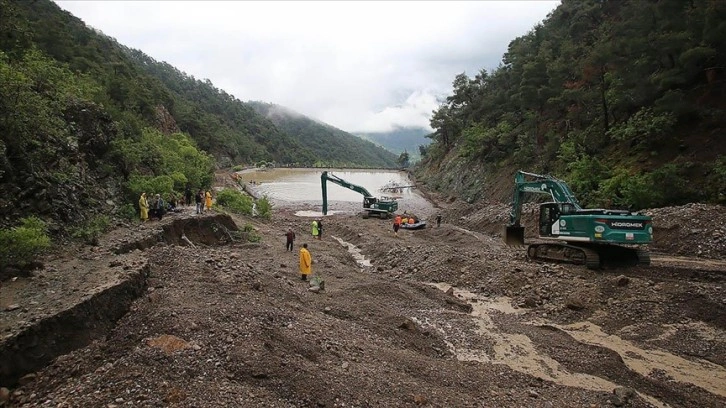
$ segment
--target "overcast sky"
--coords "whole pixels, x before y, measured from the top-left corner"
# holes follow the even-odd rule
[[[125,45],[142,51],[158,61],[164,61],[199,79],[210,79],[216,86],[244,101],[257,100],[281,105],[349,132],[369,132],[388,131],[396,127],[429,127],[430,112],[438,106],[437,100],[448,96],[454,76],[465,71],[471,78],[483,68],[491,71],[497,67],[511,40],[525,34],[557,7],[560,1],[405,1],[401,2],[381,1],[291,1],[77,1],[55,0],[61,7]]]

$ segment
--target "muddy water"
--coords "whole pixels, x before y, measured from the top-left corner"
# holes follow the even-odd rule
[[[238,173],[247,184],[247,189],[253,191],[256,197],[266,195],[276,207],[291,207],[310,206],[303,211],[298,211],[297,215],[303,217],[322,217],[322,197],[321,172],[325,170],[350,183],[363,187],[372,195],[379,198],[391,197],[399,202],[399,212],[407,211],[412,212],[424,218],[433,213],[434,207],[414,188],[408,187],[397,193],[380,190],[385,186],[394,183],[401,186],[409,186],[414,185],[405,172],[392,170],[356,170],[293,168],[262,170],[250,170]],[[362,209],[363,195],[328,181],[327,183],[328,207],[327,215],[356,213]]]
[[[370,260],[365,258],[360,249],[354,245],[345,241],[338,237],[334,236],[332,237],[342,245],[347,248],[349,253],[354,257],[359,266],[363,267],[372,266]]]
[[[405,172],[392,170],[354,170],[330,169],[283,168],[260,171],[249,171],[240,173],[242,180],[249,183],[254,181],[253,187],[262,194],[272,199],[286,202],[322,200],[321,173],[325,170],[346,181],[363,187],[374,196],[379,197],[393,194],[379,190],[388,183],[396,183],[404,186],[412,184]],[[328,201],[336,201],[363,202],[361,194],[328,181],[327,186]],[[404,189],[396,198],[405,198],[412,195],[411,189]]]
[[[574,373],[561,366],[559,362],[537,350],[531,339],[525,335],[501,332],[490,316],[491,313],[522,314],[525,310],[512,308],[509,298],[503,297],[493,299],[480,297],[466,290],[454,289],[454,295],[468,301],[473,309],[471,315],[476,318],[477,334],[484,336],[493,347],[493,356],[481,350],[450,347],[460,361],[474,361],[506,365],[514,370],[562,385],[609,393],[619,385],[603,378],[583,373]],[[604,335],[603,331],[594,331],[603,335],[594,338],[601,340],[597,345],[615,350],[625,359],[627,352],[636,351],[645,354],[649,353],[632,345],[626,348],[621,347],[622,341],[616,341],[617,337]],[[638,393],[647,402],[657,407],[668,407],[668,405],[649,395]],[[658,368],[671,372],[678,367],[670,367],[666,361],[681,364],[684,362],[664,358]],[[561,327],[564,331],[582,333],[582,327],[592,327],[588,321],[583,326]],[[710,390],[714,384],[710,381],[699,382],[698,386],[706,385],[705,389]],[[445,291],[449,289],[450,285],[440,283],[433,286]],[[574,337],[579,341],[587,336]],[[530,324],[541,324],[542,322],[533,322]],[[659,355],[668,355],[661,351]]]
[[[632,343],[617,336],[605,333],[599,326],[587,321],[563,326],[553,325],[566,332],[576,340],[582,343],[604,347],[617,352],[629,368],[643,376],[647,376],[655,370],[660,370],[676,381],[692,384],[716,395],[726,396],[726,368],[701,359],[688,360],[658,349],[642,349]]]

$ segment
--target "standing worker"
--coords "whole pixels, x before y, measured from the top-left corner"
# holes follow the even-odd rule
[[[401,216],[400,215],[396,215],[395,220],[394,218],[393,228],[395,235],[398,236],[398,231],[400,227],[402,220]]]
[[[212,195],[210,191],[206,191],[205,197],[205,201],[206,209],[207,211],[211,210],[212,204]]]
[[[196,214],[202,214],[203,212],[203,207],[204,195],[203,190],[200,189],[195,196],[196,212]]]
[[[322,221],[320,218],[317,222],[318,226],[318,239],[322,239],[323,229]]]
[[[312,260],[311,255],[307,248],[307,244],[305,243],[300,250],[300,255],[299,266],[301,277],[303,281],[307,280],[307,276],[311,274],[311,268]]]
[[[318,224],[317,220],[313,220],[312,225],[312,235],[314,239],[317,239],[319,234]]]
[[[442,217],[440,213],[438,214],[437,214],[436,218],[437,228],[440,227]]]
[[[293,246],[295,238],[296,237],[294,232],[290,228],[286,234],[285,233],[286,239],[286,251],[290,251],[291,253],[293,250]]]
[[[165,204],[163,199],[162,199],[160,194],[156,194],[152,202],[153,214],[154,217],[158,218],[159,221],[161,221],[163,217]]]
[[[142,222],[146,222],[148,219],[148,215],[149,205],[146,197],[146,193],[142,191],[142,193],[139,200],[140,214],[140,218]]]

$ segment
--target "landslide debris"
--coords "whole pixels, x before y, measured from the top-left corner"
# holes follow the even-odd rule
[[[205,217],[195,217],[192,208],[136,230],[121,228],[102,240],[95,255],[102,261],[116,256],[113,250],[149,235],[157,237],[153,245],[131,248],[129,254],[142,255],[148,263],[147,289],[110,331],[81,348],[61,356],[7,391],[10,406],[274,406],[523,406],[648,407],[659,401],[674,406],[716,407],[726,405],[726,391],[719,382],[726,364],[724,276],[718,269],[654,263],[651,267],[605,270],[596,273],[579,266],[529,262],[521,249],[504,246],[497,233],[507,210],[502,206],[471,207],[452,203],[421,215],[433,218],[438,209],[444,214],[442,227],[393,234],[389,220],[361,219],[340,213],[326,218],[326,235],[320,242],[309,237],[308,218],[295,216],[293,208],[279,208],[271,221],[232,216],[235,226],[251,225],[262,240],[254,245],[220,228],[211,236],[200,233]],[[285,252],[284,233],[290,227],[297,233],[296,247],[308,242],[313,258],[313,273],[326,283],[316,293],[297,276],[297,253]],[[685,207],[681,211],[704,225],[724,226],[715,208]],[[51,260],[43,272],[68,288],[74,277],[52,273],[58,266]],[[640,371],[637,361],[648,361],[653,347],[663,353],[651,371]],[[363,267],[339,240],[356,246],[372,265]],[[608,334],[611,341],[593,346],[598,329]],[[184,233],[195,245],[174,237]],[[711,364],[706,376],[697,367]],[[585,373],[598,381],[583,381]],[[0,312],[5,318],[18,310]]]

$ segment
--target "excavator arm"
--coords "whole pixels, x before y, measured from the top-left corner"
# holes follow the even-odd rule
[[[346,181],[324,170],[321,175],[321,182],[323,203],[323,207],[322,209],[323,215],[327,215],[327,209],[328,205],[327,200],[327,180],[341,186],[357,192],[364,196],[364,207],[366,203],[375,203],[376,198],[372,196],[368,190],[363,187]]]
[[[524,245],[524,227],[521,226],[521,213],[526,193],[543,194],[549,195],[553,202],[572,204],[576,210],[580,210],[581,208],[577,200],[572,192],[565,182],[548,175],[542,175],[518,171],[515,175],[515,179],[512,206],[505,234],[505,240],[508,245]]]
[[[519,171],[515,175],[515,181],[512,206],[509,223],[510,226],[520,226],[521,212],[525,193],[545,194],[550,196],[553,202],[564,203],[571,203],[577,210],[581,209],[580,205],[572,192],[565,182],[548,175],[541,175]]]

